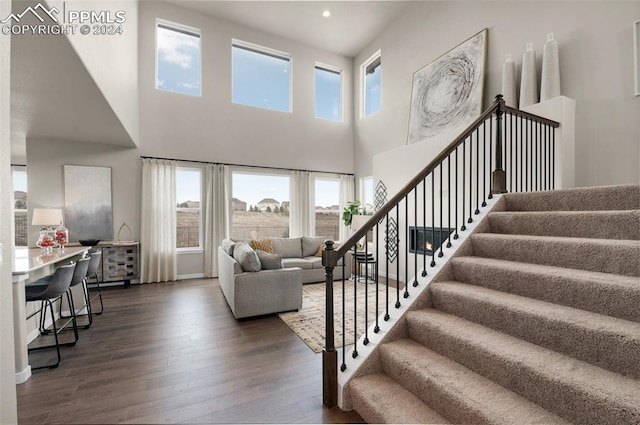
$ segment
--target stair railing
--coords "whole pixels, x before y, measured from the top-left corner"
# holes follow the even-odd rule
[[[393,308],[399,309],[403,298],[409,297],[410,287],[418,287],[418,275],[427,276],[428,272],[453,244],[466,227],[495,194],[520,191],[550,190],[555,188],[555,130],[560,123],[506,106],[501,94],[497,95],[494,103],[392,198],[386,202],[384,184],[380,181],[376,188],[375,200],[377,212],[338,248],[333,241],[326,241],[323,256],[323,265],[326,271],[326,315],[325,346],[323,352],[323,403],[331,408],[338,402],[338,354],[335,343],[335,323],[341,323],[342,362],[339,370],[346,371],[347,321],[351,321],[353,329],[349,331],[353,340],[352,358],[358,357],[358,339],[364,331],[363,345],[369,344],[370,324],[375,334],[380,330],[380,320],[390,321]],[[353,280],[353,302],[347,307],[345,300],[348,279]],[[341,290],[342,300],[336,316],[334,304],[334,290]],[[333,273],[335,267],[342,267],[341,287],[334,282]],[[346,276],[346,265],[350,261],[354,276]],[[364,303],[364,317],[359,317],[358,310]],[[370,300],[371,290],[375,290],[375,300]]]

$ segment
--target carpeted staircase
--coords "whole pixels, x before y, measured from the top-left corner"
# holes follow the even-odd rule
[[[384,341],[378,348],[368,374],[356,376],[347,386],[346,392],[354,409],[369,423],[562,424],[640,424],[640,186],[616,186],[562,191],[504,195],[462,250],[434,280],[425,293],[424,307],[407,312],[399,339]]]

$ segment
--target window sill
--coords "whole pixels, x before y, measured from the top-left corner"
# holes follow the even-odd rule
[[[205,249],[201,248],[177,248],[177,255],[181,255],[198,254],[203,254]]]

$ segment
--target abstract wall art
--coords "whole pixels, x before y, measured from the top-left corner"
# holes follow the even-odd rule
[[[65,225],[69,230],[69,241],[76,241],[84,239],[97,239],[109,241],[113,239],[112,198],[111,177],[111,167],[84,166],[64,165],[65,213]]]
[[[408,135],[407,143],[410,144],[436,137],[453,139],[482,113],[482,102],[484,83],[487,36],[488,30],[484,29],[415,73],[413,79]]]

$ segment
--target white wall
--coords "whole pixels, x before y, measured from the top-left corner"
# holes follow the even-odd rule
[[[519,66],[527,42],[533,42],[537,56],[539,76],[543,46],[548,32],[553,32],[559,44],[562,94],[576,100],[576,186],[636,183],[640,180],[640,97],[633,97],[633,69],[632,22],[640,17],[640,2],[484,2],[418,2],[413,5],[373,42],[357,56],[354,62],[355,69],[377,49],[382,49],[382,110],[354,123],[355,172],[359,177],[371,175],[373,155],[406,145],[410,97],[413,73],[484,28],[489,28],[484,102],[487,107],[501,88],[502,65],[507,53],[511,53]],[[354,94],[358,96],[356,75]]]
[[[11,189],[12,185],[11,171],[10,132],[10,62],[11,40],[10,36],[1,35],[0,40],[0,185],[2,192],[0,199],[0,223],[3,223],[0,238],[0,345],[0,424],[17,424],[17,408],[15,378],[14,340],[13,321],[13,286],[11,278],[11,260],[13,232],[8,229],[13,229]],[[0,16],[7,16],[11,11],[11,1],[1,1],[0,6]]]
[[[47,0],[49,6],[55,6],[61,11],[93,11],[97,12],[108,11],[112,20],[117,11],[124,11],[126,21],[121,24],[122,34],[84,36],[78,32],[67,36],[70,42],[107,101],[133,141],[138,145],[139,136],[138,93],[138,0],[118,1]]]
[[[352,60],[348,58],[225,21],[192,12],[159,2],[140,2],[139,80],[140,84],[140,147],[144,155],[248,165],[269,166],[349,173],[353,172],[352,128]],[[237,105],[231,103],[231,44],[233,37],[292,54],[293,113],[285,113]],[[201,29],[202,53],[202,97],[185,96],[155,89],[155,18],[163,19]],[[316,61],[343,69],[344,98],[344,122],[340,123],[315,118],[314,105],[314,66]]]
[[[49,207],[64,207],[64,180],[63,165],[75,165],[111,167],[114,240],[122,223],[126,222],[134,233],[134,238],[139,241],[140,221],[141,164],[138,149],[123,149],[114,146],[92,143],[68,142],[27,139],[27,163],[29,206],[30,215],[34,208]],[[38,227],[29,226],[29,246],[34,246],[38,236]]]

